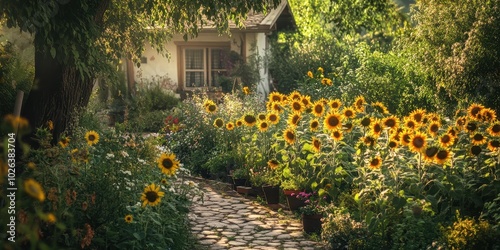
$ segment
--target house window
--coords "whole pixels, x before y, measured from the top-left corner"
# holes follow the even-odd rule
[[[183,74],[185,86],[189,88],[194,87],[203,87],[207,86],[212,87],[219,87],[220,85],[219,78],[227,75],[226,62],[229,48],[219,47],[183,47],[183,53],[184,57]]]

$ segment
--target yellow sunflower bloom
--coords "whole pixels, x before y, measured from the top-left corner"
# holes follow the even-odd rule
[[[243,120],[240,119],[236,121],[235,124],[238,128],[239,127],[243,125]]]
[[[487,130],[490,135],[492,136],[499,137],[500,135],[500,121],[499,123],[498,121],[494,123],[490,125],[490,126]]]
[[[260,132],[264,132],[268,130],[269,126],[268,122],[266,121],[262,121],[258,124],[258,128]]]
[[[487,146],[490,151],[495,152],[500,148],[500,141],[498,140],[491,140],[489,141]]]
[[[315,137],[313,137],[312,140],[312,146],[314,151],[316,152],[320,152],[321,148],[321,141],[320,141]]]
[[[313,106],[312,111],[313,115],[317,117],[321,117],[324,113],[325,112],[325,108],[323,102],[321,101],[317,101],[315,102],[314,102],[312,106]]]
[[[177,169],[179,168],[179,162],[176,158],[175,154],[169,154],[163,153],[158,159],[158,166],[165,175],[171,176],[175,174]]]
[[[321,82],[323,86],[324,85],[327,86],[331,86],[333,83],[331,79],[327,78],[322,78]]]
[[[307,75],[309,78],[313,78],[314,77],[312,72],[310,70],[309,72],[308,70]]]
[[[345,124],[343,124],[343,128],[344,132],[348,133],[351,132],[354,126],[353,127],[353,123],[349,122]]]
[[[281,104],[277,102],[274,102],[270,105],[272,106],[268,109],[274,112],[280,113],[284,112],[284,110],[281,105]]]
[[[216,118],[214,121],[213,125],[218,128],[222,128],[224,125],[224,121],[220,118]]]
[[[62,148],[66,148],[69,145],[70,139],[69,137],[63,137],[58,143]]]
[[[475,133],[472,137],[472,143],[475,145],[481,145],[485,143],[486,143],[487,139],[487,138],[480,133]]]
[[[331,131],[338,129],[340,129],[342,125],[341,120],[342,122],[343,117],[341,114],[330,112],[325,116],[324,123],[324,127]]]
[[[269,95],[269,101],[272,102],[281,102],[283,99],[283,95],[281,93],[277,92],[271,92]]]
[[[234,129],[234,125],[235,126],[233,122],[228,122],[226,125],[226,129],[230,131]]]
[[[391,149],[396,149],[399,145],[399,141],[397,140],[393,140],[391,139],[388,144],[388,147]]]
[[[245,88],[244,86],[242,90],[245,95],[249,95],[250,94],[250,90],[249,87],[245,86]]]
[[[313,131],[313,132],[318,130],[320,124],[318,120],[316,119],[314,119],[310,121],[310,126],[309,126],[311,131]]]
[[[247,115],[244,115],[242,119],[245,125],[250,127],[255,125],[257,121],[256,117],[254,115],[250,114],[245,114]]]
[[[381,165],[382,165],[382,161],[381,157],[377,155],[377,156],[374,157],[370,159],[369,164],[369,166],[368,167],[372,169],[380,169]]]
[[[378,119],[376,119],[371,123],[370,128],[370,132],[374,137],[378,138],[380,135],[383,129],[381,121]]]
[[[302,99],[302,97],[301,93],[296,90],[292,92],[288,95],[288,97],[289,101],[300,100]]]
[[[390,130],[394,130],[399,128],[399,119],[397,117],[393,116],[389,116],[389,117],[384,118],[382,122],[384,126],[389,128]]]
[[[447,148],[453,145],[455,141],[455,137],[449,134],[450,133],[445,133],[447,134],[443,134],[440,138],[439,136],[439,143],[441,147],[446,148]]]
[[[318,70],[317,71],[321,74],[325,73],[324,72],[324,69],[322,67],[318,67]]]
[[[412,119],[414,118],[409,117],[405,117],[404,120],[404,127],[409,130],[416,130],[419,126],[419,124],[414,120]]]
[[[472,121],[467,121],[465,125],[465,127],[466,131],[470,133],[475,132],[478,128],[478,126],[476,122]]]
[[[46,197],[43,189],[41,185],[36,180],[29,178],[24,181],[24,190],[27,194],[41,202],[43,202],[44,201]]]
[[[446,164],[449,159],[451,159],[450,155],[452,154],[448,151],[449,150],[443,149],[438,151],[434,158],[437,164],[443,165]]]
[[[132,223],[133,221],[133,216],[129,214],[130,215],[126,215],[124,218],[125,222],[128,223]]]
[[[357,112],[361,113],[364,112],[365,108],[365,106],[364,106],[366,103],[365,98],[363,96],[360,96],[356,97],[356,98],[354,102],[354,106]]]
[[[274,170],[278,168],[279,167],[279,163],[278,161],[273,159],[274,160],[269,160],[267,163],[269,168]]]
[[[290,107],[293,113],[294,112],[299,112],[299,113],[304,111],[306,107],[304,105],[301,100],[295,100],[290,103]]]
[[[328,105],[332,111],[334,111],[338,110],[341,106],[342,104],[340,100],[338,99],[333,99],[335,100],[330,100],[328,103]]]
[[[365,117],[360,121],[362,122],[360,122],[363,127],[369,127],[371,125],[372,121],[373,120],[369,117]]]
[[[311,99],[311,97],[307,95],[303,96],[302,95],[301,101],[304,105],[305,108],[309,108],[311,105],[310,97]]]
[[[403,131],[400,136],[400,140],[401,144],[405,146],[409,146],[409,145],[411,141],[412,131],[407,129]]]
[[[372,103],[371,106],[378,112],[382,114],[389,114],[387,107],[382,103],[380,102],[374,102],[376,103]]]
[[[483,108],[479,114],[479,117],[481,117],[481,120],[487,122],[491,122],[496,120],[497,116],[495,111],[489,108]]]
[[[460,117],[458,117],[455,122],[455,126],[460,129],[464,129],[465,124],[466,126],[467,118],[464,116]]]
[[[470,119],[477,120],[479,120],[479,116],[480,112],[484,109],[484,106],[480,104],[474,103],[472,104],[471,104],[467,110],[467,113]]]
[[[420,152],[424,149],[425,149],[427,144],[426,139],[427,138],[425,134],[418,132],[417,132],[410,137],[410,142],[409,146],[411,151],[416,152]]]
[[[434,147],[429,147],[425,149],[423,154],[425,162],[433,162],[435,157],[439,150],[438,148],[433,146]]]
[[[411,119],[415,121],[418,125],[419,124],[423,123],[424,117],[426,113],[426,110],[422,109],[419,109],[412,111],[410,114]]]
[[[289,126],[294,128],[297,127],[298,124],[302,118],[300,114],[300,113],[295,112],[291,114],[290,114],[287,122]]]
[[[263,121],[267,119],[267,118],[266,114],[262,113],[259,113],[257,116],[258,120]]]
[[[375,145],[376,139],[373,137],[368,135],[368,136],[361,137],[360,140],[361,142],[367,146],[372,147]]]
[[[92,130],[90,131],[89,131],[85,134],[85,138],[89,146],[96,145],[99,141],[99,134],[96,132]]]
[[[428,133],[433,137],[437,136],[439,130],[441,126],[441,123],[436,121],[433,121],[429,124],[428,129]]]
[[[343,139],[343,135],[342,131],[338,130],[334,130],[331,134],[331,137],[336,141],[341,141]]]
[[[356,114],[355,110],[352,108],[348,107],[344,109],[343,112],[344,117],[349,118],[347,119],[351,118],[355,118],[354,117]]]
[[[276,113],[272,112],[267,114],[267,120],[272,124],[278,124],[280,119],[280,118]]]
[[[160,186],[157,186],[153,183],[145,188],[141,196],[141,200],[142,204],[143,207],[147,205],[154,206],[158,205],[162,199],[160,198],[164,196],[164,192],[160,191]]]
[[[217,106],[214,102],[210,100],[206,100],[204,104],[204,105],[206,112],[211,113],[215,113],[217,110]]]
[[[292,128],[288,128],[284,130],[283,135],[283,136],[285,140],[288,144],[294,144],[296,140],[296,136],[295,132]]]

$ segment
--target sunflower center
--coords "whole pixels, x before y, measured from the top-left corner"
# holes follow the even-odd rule
[[[316,140],[313,142],[313,144],[315,148],[319,148],[320,146],[320,141]]]
[[[295,139],[295,135],[291,132],[287,132],[287,134],[286,135],[289,140],[294,140]]]
[[[311,124],[311,128],[313,128],[313,129],[318,127],[319,125],[320,124],[316,121],[313,121]]]
[[[341,136],[340,132],[339,131],[335,131],[333,134],[334,138],[340,138]]]
[[[450,142],[451,138],[449,135],[443,135],[441,138],[441,142],[443,143],[447,143]]]
[[[210,105],[209,104],[208,109],[210,112],[214,112],[216,110],[216,106],[214,105]]]
[[[297,110],[301,110],[301,106],[300,103],[296,102],[294,102],[293,105],[293,109],[299,111]]]
[[[475,141],[482,141],[484,137],[480,134],[475,134],[473,138]]]
[[[379,163],[379,159],[377,158],[373,158],[375,159],[372,159],[370,164],[373,166],[378,166]]]
[[[414,128],[415,127],[415,123],[412,121],[410,121],[405,125],[409,128]]]
[[[395,120],[391,119],[387,119],[389,120],[386,120],[385,124],[387,127],[391,127],[391,128],[395,126],[396,124]]]
[[[366,117],[364,118],[363,118],[361,122],[362,126],[366,127],[370,125],[371,121],[371,119],[367,117]]]
[[[331,104],[331,106],[334,110],[335,109],[339,108],[340,104],[336,102],[335,102]]]
[[[260,127],[265,129],[265,128],[269,127],[266,125],[268,124],[264,122],[262,123],[261,123]]]
[[[438,149],[435,147],[431,147],[427,149],[426,149],[425,153],[427,157],[431,158],[435,156],[438,152]]]
[[[353,116],[353,112],[351,110],[347,110],[345,113],[346,116],[348,117],[352,117]]]
[[[315,112],[319,114],[323,112],[323,106],[319,105],[316,105],[314,108]]]
[[[390,141],[389,143],[389,147],[391,148],[395,148],[397,145],[398,144],[394,141]]]
[[[382,129],[380,125],[381,124],[375,124],[373,128],[373,129],[375,133],[379,133]]]
[[[482,152],[480,151],[482,151],[480,146],[472,146],[471,151],[472,154],[477,156],[478,155]]]
[[[88,137],[89,141],[93,141],[97,138],[93,135],[89,135]]]
[[[471,114],[474,116],[476,116],[479,112],[481,109],[480,107],[475,107],[471,110]]]
[[[493,126],[491,130],[491,131],[495,133],[499,133],[500,131],[500,124],[497,124],[493,125]]]
[[[448,152],[444,150],[442,150],[438,152],[436,156],[436,158],[440,160],[444,160],[447,159],[448,155]]]
[[[167,169],[169,169],[173,167],[173,163],[171,159],[164,159],[162,162],[162,166]]]
[[[471,131],[475,131],[477,128],[476,124],[472,122],[469,122],[466,127],[467,130]]]
[[[490,144],[491,146],[496,148],[500,147],[500,142],[495,140],[493,141],[491,141]]]
[[[150,202],[155,202],[159,197],[157,193],[158,192],[151,191],[147,191],[145,195],[146,195],[146,199]]]
[[[414,118],[416,122],[421,122],[422,120],[422,114],[418,113],[419,114],[416,114],[415,113]]]
[[[277,120],[277,116],[273,115],[271,115],[270,117],[269,115],[269,119],[272,123],[273,122]]]
[[[338,125],[340,122],[340,121],[336,116],[332,116],[328,118],[328,123],[329,125],[334,127]]]
[[[415,137],[417,138],[414,138],[412,143],[415,148],[422,148],[424,144],[424,139],[420,137]]]
[[[295,115],[292,120],[293,125],[294,124],[297,124],[300,119],[301,118],[297,115]]]
[[[255,117],[248,115],[246,116],[245,116],[244,120],[248,123],[252,124],[253,123],[256,121]]]
[[[435,124],[433,124],[432,126],[431,124],[430,131],[433,132],[437,132],[439,130],[439,126]]]

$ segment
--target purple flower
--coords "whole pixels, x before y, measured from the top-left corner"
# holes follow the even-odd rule
[[[303,203],[309,204],[310,202],[310,200],[307,200]]]

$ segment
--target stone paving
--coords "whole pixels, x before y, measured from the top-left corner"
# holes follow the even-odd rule
[[[323,249],[319,243],[306,239],[303,234],[301,222],[272,210],[240,195],[233,191],[222,191],[210,185],[197,181],[204,194],[204,201],[197,197],[193,205],[190,218],[193,234],[197,236],[199,241],[199,249],[227,249],[234,250],[255,249],[300,250],[298,249],[308,250]]]

